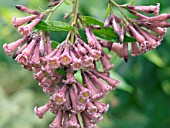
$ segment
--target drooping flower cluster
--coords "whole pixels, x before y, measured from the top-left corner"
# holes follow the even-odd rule
[[[10,44],[4,44],[4,50],[9,56],[13,55],[13,58],[19,63],[26,69],[30,71],[34,71],[33,78],[37,80],[45,93],[50,94],[50,99],[44,106],[40,107],[35,107],[34,111],[39,118],[43,118],[44,115],[48,110],[57,115],[52,123],[50,124],[50,128],[69,128],[73,127],[77,128],[82,127],[79,122],[81,120],[83,121],[83,127],[88,128],[95,128],[97,123],[103,118],[102,115],[104,113],[109,109],[109,105],[103,103],[97,100],[102,99],[109,91],[115,89],[119,83],[119,81],[109,77],[109,72],[114,66],[110,62],[111,56],[106,53],[102,50],[102,47],[92,32],[90,27],[85,27],[85,33],[87,37],[88,43],[84,42],[78,34],[76,37],[74,43],[72,43],[68,40],[64,41],[54,49],[52,50],[50,39],[50,36],[48,32],[42,32],[38,30],[32,31],[35,26],[38,22],[42,20],[45,14],[29,9],[23,6],[15,6],[20,10],[31,14],[33,15],[21,18],[13,18],[12,21],[14,26],[24,37]],[[82,77],[82,83],[78,82],[74,75],[79,69]],[[99,72],[96,65],[97,60],[102,62],[103,68],[103,72]],[[63,74],[58,72],[58,69],[67,71]],[[82,118],[82,119],[77,118],[79,114]],[[23,24],[28,23],[27,26]]]
[[[166,27],[170,27],[170,23],[166,21],[166,20],[170,18],[170,14],[161,14],[159,15],[160,6],[159,2],[156,6],[150,5],[152,6],[135,6],[127,5],[123,7],[129,11],[129,12],[135,16],[137,16],[137,19],[132,18],[130,19],[123,20],[116,15],[111,13],[109,17],[106,20],[104,26],[106,27],[110,26],[112,27],[119,38],[120,43],[112,42],[114,43],[104,41],[100,41],[101,45],[110,49],[116,53],[121,59],[123,56],[126,62],[128,59],[128,47],[129,43],[122,43],[124,39],[124,35],[127,33],[132,37],[136,38],[136,42],[131,43],[132,52],[131,54],[132,56],[136,56],[144,53],[150,50],[154,49],[161,44],[161,42],[166,32]],[[145,13],[154,14],[157,16],[152,16],[150,17],[143,14],[141,13]]]
[[[53,49],[51,45],[50,36],[48,32],[33,29],[45,16],[45,13],[41,13],[27,8],[26,7],[17,5],[16,8],[32,15],[30,16],[19,18],[12,18],[12,23],[22,36],[24,37],[10,44],[4,44],[3,48],[8,55],[11,56],[26,69],[34,72],[33,76],[35,80],[37,80],[44,92],[50,95],[49,101],[44,106],[40,107],[36,106],[34,110],[37,116],[41,119],[48,110],[57,115],[54,121],[50,124],[50,128],[81,128],[79,127],[88,128],[95,128],[97,123],[103,118],[102,114],[108,111],[109,105],[98,101],[101,99],[110,91],[115,89],[119,83],[119,81],[110,77],[109,71],[115,66],[110,63],[111,56],[103,51],[103,47],[107,47],[110,50],[114,51],[119,57],[123,57],[125,61],[128,61],[128,43],[124,43],[124,40],[126,33],[135,38],[136,42],[131,43],[132,47],[132,56],[135,56],[144,53],[157,47],[161,42],[166,32],[166,27],[170,26],[166,20],[170,18],[169,14],[163,14],[159,15],[159,4],[156,6],[132,6],[128,5],[124,7],[131,13],[138,17],[137,19],[122,19],[111,13],[104,23],[104,27],[111,26],[116,34],[119,38],[120,43],[103,41],[99,39],[98,40],[91,29],[100,29],[100,26],[95,25],[89,26],[84,24],[83,26],[87,39],[87,44],[78,33],[74,33],[74,41],[71,42],[69,38],[65,40],[59,45]],[[98,71],[96,64],[100,60],[104,71]],[[149,17],[144,15],[138,12],[153,13],[157,16]],[[49,6],[55,6],[61,2],[60,0],[56,1],[50,0],[52,2]],[[82,79],[78,81],[74,75],[79,71]],[[82,127],[80,121],[84,122]]]

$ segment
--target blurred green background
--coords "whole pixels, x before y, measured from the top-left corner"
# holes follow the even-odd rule
[[[143,55],[136,57],[130,57],[128,63],[125,62],[117,57],[111,52],[114,56],[112,61],[115,65],[115,67],[111,73],[112,76],[122,81],[118,88],[107,95],[103,101],[110,104],[110,109],[104,116],[104,120],[97,124],[99,128],[170,128],[170,35],[170,29],[169,29],[161,45],[155,50]],[[0,101],[0,128],[48,128],[48,124],[54,119],[54,115],[49,112],[46,114],[43,120],[38,119],[35,115],[33,111],[34,106],[41,106],[49,99],[49,95],[44,94],[36,81],[32,77],[32,72],[26,71],[10,57],[5,54],[2,48],[2,44],[13,42],[21,37],[11,24],[11,19],[13,16],[20,17],[26,15],[15,9],[15,4],[20,4],[39,10],[38,6],[46,10],[47,6],[47,2],[44,0],[0,0],[0,29],[1,27],[0,36]],[[104,17],[107,5],[107,0],[80,0],[80,10],[82,14],[93,16],[102,21],[104,21]],[[170,1],[164,0],[136,0],[135,5],[148,5],[153,4],[154,6],[157,2],[161,3],[161,13],[170,13]],[[63,20],[64,14],[70,11],[70,6],[64,5],[56,11],[52,19]],[[52,33],[52,39],[59,41],[63,41],[67,33]],[[114,0],[120,4],[124,4],[129,2],[129,0]],[[115,13],[118,12],[113,8]]]

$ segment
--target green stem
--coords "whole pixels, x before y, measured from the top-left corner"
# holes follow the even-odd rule
[[[131,21],[124,13],[121,8],[114,0],[110,0],[111,3],[112,1],[112,4],[116,6],[122,15],[122,16],[126,18],[127,21]]]
[[[79,0],[74,0],[73,11],[72,10],[73,16],[72,20],[71,25],[74,27],[77,21],[78,10],[79,4]]]
[[[110,0],[108,1],[108,5],[110,9],[110,14],[113,13],[111,2]]]
[[[61,5],[62,5],[62,3],[66,0],[62,0],[61,2],[52,9],[50,9],[44,12],[45,13],[50,12],[47,18],[46,19],[47,22],[51,17],[56,9]]]
[[[73,12],[73,17],[71,21],[71,25],[73,28],[72,32],[71,30],[70,39],[73,44],[74,43],[75,29],[74,31],[77,21],[78,16],[77,18],[78,14],[78,10],[79,4],[79,0],[73,0],[73,4],[74,2],[73,7],[72,14]]]

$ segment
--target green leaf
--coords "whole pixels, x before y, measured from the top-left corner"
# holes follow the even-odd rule
[[[132,86],[127,83],[125,79],[121,77],[118,73],[111,71],[110,73],[110,77],[113,78],[115,78],[120,81],[120,83],[117,88],[121,90],[125,91],[129,93],[133,93],[134,89]]]
[[[43,20],[39,22],[35,27],[37,29],[50,32],[64,31],[68,31],[72,30],[73,27],[69,24],[65,22],[57,21],[45,21]]]
[[[165,62],[161,59],[160,55],[154,50],[150,51],[149,52],[144,54],[144,58],[145,57],[151,62],[158,66],[158,67],[163,68],[166,66]]]
[[[74,75],[77,80],[79,83],[84,83],[82,81],[82,77],[81,72],[79,69]]]
[[[104,23],[97,20],[92,17],[87,16],[83,16],[82,18],[83,22],[84,22],[88,25],[98,25],[102,28],[99,30],[97,30],[93,29],[94,34],[98,37],[105,40],[113,42],[119,42],[119,38],[114,32],[113,28],[110,27],[104,28]],[[133,38],[128,36],[125,36],[124,42],[134,42],[137,40]]]
[[[59,74],[64,75],[68,74],[67,73],[66,71],[60,68],[57,68],[56,70]]]
[[[54,50],[60,43],[53,40],[51,40],[52,49]]]

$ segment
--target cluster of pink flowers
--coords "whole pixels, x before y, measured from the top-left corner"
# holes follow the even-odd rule
[[[101,45],[110,49],[116,53],[121,58],[123,57],[127,62],[128,58],[128,49],[130,43],[132,51],[131,54],[132,56],[136,56],[144,53],[150,50],[154,49],[161,44],[161,42],[166,32],[166,27],[170,27],[170,23],[166,21],[170,18],[170,14],[161,14],[159,15],[160,6],[159,2],[156,6],[150,5],[152,6],[135,6],[127,5],[123,7],[126,9],[132,14],[138,18],[133,18],[126,20],[122,20],[121,18],[114,14],[110,14],[110,15],[106,20],[104,26],[106,27],[110,26],[112,27],[119,38],[120,43],[118,43],[114,42],[110,44],[110,42],[104,41],[100,41]],[[135,38],[137,42],[129,43],[122,43],[124,39],[124,36],[127,32],[130,36]],[[153,14],[157,16],[146,16],[141,13]]]
[[[30,16],[19,18],[12,18],[12,23],[22,36],[24,37],[10,44],[4,44],[3,48],[8,55],[11,56],[26,69],[34,72],[33,78],[38,81],[44,92],[50,95],[49,101],[43,107],[35,107],[34,111],[39,118],[43,118],[44,115],[48,110],[57,115],[54,121],[50,124],[50,128],[78,128],[82,127],[86,128],[95,128],[97,123],[103,118],[102,114],[108,111],[109,105],[98,101],[101,99],[110,91],[116,88],[119,83],[119,81],[110,77],[109,71],[115,66],[110,63],[111,56],[102,50],[104,46],[116,53],[119,57],[123,57],[128,62],[128,43],[123,43],[126,32],[131,36],[135,38],[137,42],[131,43],[132,47],[132,57],[146,52],[155,48],[160,44],[162,39],[166,32],[166,27],[169,27],[170,25],[166,20],[170,18],[170,14],[164,14],[158,15],[159,11],[159,4],[156,6],[131,6],[129,5],[125,7],[128,11],[139,18],[136,19],[125,21],[113,14],[108,17],[104,23],[104,27],[111,26],[119,38],[120,43],[110,42],[97,39],[91,29],[101,29],[97,26],[84,26],[85,33],[87,38],[87,43],[82,40],[80,35],[75,34],[74,42],[70,42],[68,38],[54,49],[52,49],[49,33],[37,30],[33,31],[34,27],[45,17],[45,13],[41,13],[27,8],[26,7],[17,5],[16,8],[32,15]],[[81,71],[82,82],[80,82],[76,79],[75,74],[77,71]],[[100,61],[104,70],[99,72],[96,65],[96,61]],[[149,17],[137,12],[138,11],[146,13],[153,13],[157,16]],[[62,73],[58,72],[58,69],[66,71],[66,73]],[[49,6],[57,5],[59,1],[53,3]],[[80,123],[81,119],[83,122],[83,127]]]
[[[109,91],[115,89],[119,83],[119,81],[109,77],[109,72],[114,66],[110,62],[111,56],[104,52],[101,45],[97,40],[92,31],[90,27],[85,27],[85,33],[87,37],[88,43],[84,42],[79,35],[76,35],[74,44],[67,40],[64,41],[53,50],[52,49],[50,40],[50,36],[48,32],[32,31],[35,26],[38,22],[42,20],[45,14],[34,11],[27,8],[23,6],[15,6],[20,10],[31,14],[33,15],[21,18],[13,18],[12,21],[14,26],[24,37],[10,44],[4,44],[4,50],[9,56],[13,55],[13,58],[19,63],[26,69],[34,72],[33,76],[35,80],[37,80],[45,93],[50,94],[50,99],[44,106],[40,107],[35,107],[35,113],[39,118],[43,118],[43,116],[47,111],[51,111],[52,113],[56,114],[56,118],[54,120],[50,125],[50,128],[68,128],[73,127],[77,128],[81,127],[79,122],[78,115],[81,115],[84,127],[87,128],[92,128],[96,127],[96,123],[103,119],[102,114],[108,111],[109,105],[103,103],[97,100],[102,99]],[[78,82],[74,75],[77,70],[80,70],[82,78],[82,83]],[[96,61],[101,61],[103,66],[103,72],[99,72],[96,65]],[[57,69],[61,69],[66,71],[66,74],[61,74],[57,72]],[[23,25],[28,22],[31,22],[26,25]]]

